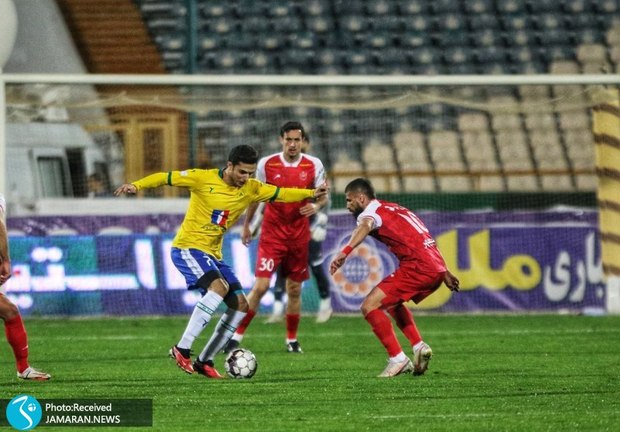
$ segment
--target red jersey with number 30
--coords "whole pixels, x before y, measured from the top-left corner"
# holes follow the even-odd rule
[[[425,273],[446,272],[446,266],[442,256],[427,228],[424,224],[412,211],[395,203],[378,200],[373,200],[357,218],[358,222],[363,218],[369,217],[373,219],[375,223],[374,229],[369,234],[386,245],[397,258],[401,264],[413,265],[417,270]]]
[[[282,152],[263,157],[258,163],[257,167],[256,178],[264,182],[280,187],[290,187],[312,189],[319,187],[325,180],[325,171],[322,163],[318,158],[303,153],[298,161],[291,163],[285,160]],[[309,218],[300,214],[300,208],[307,204],[308,200],[300,202],[292,203],[268,202],[265,208],[261,229],[264,237],[267,233],[270,240],[287,242],[292,241],[310,242]]]

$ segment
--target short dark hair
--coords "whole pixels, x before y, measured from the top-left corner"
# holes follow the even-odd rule
[[[228,161],[232,163],[232,165],[238,165],[239,163],[254,164],[258,163],[259,156],[258,151],[253,147],[249,145],[238,145],[233,148],[230,152],[228,157]]]
[[[280,130],[280,136],[282,137],[284,136],[286,132],[293,130],[300,130],[302,134],[302,138],[306,139],[306,136],[305,131],[303,126],[300,122],[296,121],[289,121],[282,126]]]
[[[374,188],[369,180],[365,178],[357,178],[348,183],[345,189],[345,193],[352,192],[362,193],[371,199],[376,199]]]

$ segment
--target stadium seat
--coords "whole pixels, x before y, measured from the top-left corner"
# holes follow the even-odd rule
[[[394,2],[400,15],[418,16],[429,12],[428,7],[428,2],[425,0],[395,0]]]
[[[590,123],[590,118],[586,110],[581,110],[577,111],[570,111],[562,112],[558,113],[561,130],[567,131],[572,130],[589,130],[591,126]]]
[[[480,172],[499,171],[499,166],[496,159],[496,153],[491,135],[488,131],[482,130],[477,131],[466,131],[462,133],[462,142],[466,163],[470,172],[473,173]]]
[[[472,191],[472,182],[469,176],[463,175],[445,175],[437,174],[437,182],[439,187],[439,191],[444,192],[468,192]]]
[[[564,140],[567,152],[573,168],[578,169],[590,169],[594,171],[595,162],[594,159],[594,141],[592,133],[590,130],[569,130],[564,132]]]
[[[558,13],[562,11],[562,5],[565,1],[549,0],[538,0],[534,1],[529,1],[527,4],[529,12],[534,15],[538,15],[546,13]]]
[[[543,85],[520,85],[518,91],[522,101],[526,103],[529,102],[541,102],[548,101],[550,97],[550,91],[549,86]]]
[[[530,141],[533,151],[533,155],[538,168],[542,169],[563,170],[567,170],[568,166],[562,145],[557,131],[553,128],[544,130],[543,129],[531,131],[529,134]]]
[[[410,30],[405,32],[399,39],[401,46],[405,48],[419,48],[428,46],[431,42],[431,35],[425,31],[420,31]]]
[[[334,189],[339,191],[343,191],[348,183],[354,179],[363,175],[363,168],[361,162],[358,160],[350,158],[346,151],[341,151],[337,153],[336,157],[331,166],[331,171],[335,178]]]
[[[406,132],[399,132],[394,135],[394,146],[398,163],[402,170],[406,171],[410,170],[419,172],[432,173],[432,167],[430,163],[430,159],[426,149],[425,141],[425,137],[423,133],[418,131],[410,131]]]
[[[506,183],[508,191],[531,192],[539,191],[538,181],[536,175],[506,175]]]
[[[202,2],[202,1],[198,3],[198,9],[202,16],[207,18],[214,17],[222,17],[226,16],[231,17],[234,13],[234,8],[232,3],[224,0],[211,0],[207,2]]]
[[[527,4],[526,0],[496,0],[496,7],[498,12],[505,15],[510,14],[514,14],[519,13],[523,14],[527,12],[526,11]]]
[[[434,192],[437,190],[434,177],[430,175],[424,176],[413,176],[404,174],[402,177],[403,187],[404,192],[418,193],[423,192]]]
[[[474,16],[482,14],[494,14],[494,6],[492,0],[469,0],[463,3],[463,7],[465,12]]]
[[[308,15],[314,17],[327,16],[331,15],[331,5],[329,0],[309,0],[300,3],[299,7],[303,14]]]
[[[496,32],[500,32],[500,21],[496,15],[487,13],[481,13],[479,14],[470,15],[466,17],[469,31],[472,33],[478,32],[482,29],[490,30]]]
[[[306,28],[316,34],[316,36],[321,35],[321,37],[325,37],[329,36],[329,33],[334,31],[336,26],[334,20],[331,16],[317,16],[315,17],[307,17],[305,20]],[[329,43],[325,43],[324,46],[330,46],[334,44]]]
[[[428,138],[428,144],[432,161],[436,170],[442,171],[465,171],[465,167],[462,156],[457,132],[442,130],[440,131],[430,131]]]
[[[527,113],[524,115],[525,125],[526,129],[530,131],[536,131],[541,130],[545,131],[556,130],[556,120],[554,114],[551,112],[542,112],[539,111],[535,112]],[[547,107],[550,109],[552,107]]]
[[[531,170],[533,167],[525,135],[520,129],[509,131],[499,131],[496,135],[496,141],[500,160],[504,169],[508,171],[513,170],[519,171],[524,170]]]
[[[545,191],[555,191],[564,192],[573,191],[574,187],[570,175],[541,175],[540,178],[542,189]]]

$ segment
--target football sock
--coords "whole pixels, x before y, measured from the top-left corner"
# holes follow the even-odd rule
[[[28,360],[28,340],[26,331],[20,314],[15,317],[5,321],[5,334],[8,342],[12,348],[16,362],[17,371],[21,373],[29,367]]]
[[[300,319],[300,314],[290,314],[286,313],[286,322],[287,342],[293,341],[297,340],[297,333],[299,325]]]
[[[226,344],[243,318],[246,316],[246,313],[229,308],[221,317],[215,329],[213,334],[203,350],[197,358],[202,362],[206,362],[213,359],[216,354],[223,349]]]
[[[317,286],[319,293],[320,299],[325,299],[330,297],[330,282],[321,264],[315,266],[311,266],[311,270],[316,280]]]
[[[418,330],[410,310],[404,305],[400,304],[394,308],[389,310],[390,315],[394,318],[396,325],[398,326],[409,341],[412,347],[423,339],[422,338]]]
[[[400,353],[393,357],[390,357],[390,361],[397,362],[401,362],[407,359],[407,357],[402,350]]]
[[[240,321],[234,334],[231,338],[239,342],[242,340],[246,330],[249,325],[255,316],[257,312],[254,310],[250,309],[242,320]]]
[[[178,348],[190,349],[194,341],[208,324],[213,314],[224,299],[220,295],[212,291],[208,291],[199,301],[196,305],[181,339],[177,345]]]
[[[372,330],[385,348],[390,357],[394,357],[403,351],[397,339],[390,320],[382,309],[374,309],[364,317],[371,326]]]

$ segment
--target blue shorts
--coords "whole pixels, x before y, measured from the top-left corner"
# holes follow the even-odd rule
[[[198,249],[183,249],[171,247],[171,258],[174,264],[184,277],[186,281],[187,288],[191,290],[196,289],[200,290],[203,294],[206,293],[206,288],[198,285],[198,281],[206,275],[207,284],[218,278],[223,278],[229,285],[229,293],[236,294],[243,291],[241,284],[229,265]]]

